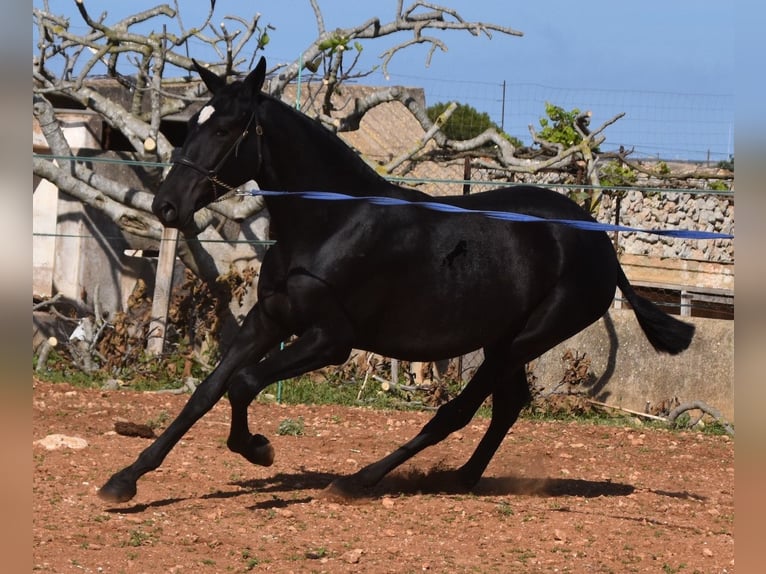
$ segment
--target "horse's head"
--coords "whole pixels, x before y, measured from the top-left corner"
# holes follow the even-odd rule
[[[170,227],[184,227],[191,219],[195,212],[256,176],[262,162],[260,144],[261,127],[257,118],[258,102],[265,76],[266,62],[262,57],[257,66],[245,79],[227,85],[225,79],[194,62],[195,67],[213,97],[189,120],[187,137],[182,147],[174,152],[173,165],[158,190],[151,209],[164,225]]]

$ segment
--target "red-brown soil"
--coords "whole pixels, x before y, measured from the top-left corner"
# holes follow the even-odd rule
[[[467,460],[488,422],[478,417],[460,432],[413,458],[365,497],[341,502],[323,493],[330,481],[376,460],[415,434],[430,417],[430,413],[381,411],[333,406],[288,406],[256,403],[251,417],[276,448],[276,462],[271,468],[254,467],[225,448],[229,408],[224,400],[185,436],[159,470],[143,477],[135,500],[118,506],[102,502],[96,495],[97,488],[115,471],[131,463],[149,439],[116,435],[114,425],[119,419],[141,424],[176,416],[186,396],[77,389],[66,385],[34,382],[32,441],[57,433],[86,440],[87,447],[50,450],[33,442],[33,570],[37,571],[102,573],[337,572],[407,573],[412,572],[602,572],[713,573],[734,572],[733,441],[727,437],[635,427],[521,420],[513,427],[474,493],[443,492],[438,488],[439,469],[452,469]],[[303,436],[278,435],[280,421],[304,419]]]

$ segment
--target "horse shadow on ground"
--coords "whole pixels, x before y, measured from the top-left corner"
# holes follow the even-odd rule
[[[468,490],[460,484],[454,471],[435,468],[427,471],[420,470],[396,471],[387,476],[377,485],[367,488],[349,489],[343,479],[348,475],[336,473],[301,469],[292,473],[278,473],[268,477],[230,482],[231,490],[218,490],[196,497],[176,497],[135,504],[127,507],[105,509],[106,512],[131,514],[181,503],[194,498],[205,500],[227,499],[258,494],[272,494],[271,498],[247,507],[253,510],[282,508],[299,503],[306,503],[316,498],[343,503],[359,503],[370,502],[386,496],[412,496],[424,494],[436,494],[453,495],[470,493],[475,496],[501,496],[506,495],[548,497],[578,497],[593,498],[601,496],[628,496],[636,490],[634,486],[607,480],[599,481],[563,478],[503,476],[483,477],[476,486]],[[284,498],[279,494],[296,494],[301,491],[320,491],[308,492],[303,496]]]
[[[272,494],[271,498],[249,506],[250,510],[278,509],[319,499],[349,504],[372,502],[387,496],[413,496],[425,494],[456,495],[470,493],[475,496],[530,496],[548,498],[581,497],[585,498],[608,497],[624,497],[636,492],[636,486],[607,480],[599,481],[565,478],[502,476],[483,477],[475,487],[467,489],[460,486],[455,471],[436,469],[426,470],[395,471],[373,487],[350,491],[346,488],[337,488],[338,483],[348,475],[321,471],[301,470],[291,473],[278,473],[272,476],[228,483],[234,490],[218,490],[199,496],[167,498],[125,507],[104,509],[107,513],[139,514],[148,510],[170,506],[194,499],[207,500],[221,500],[257,494]],[[687,491],[678,492],[650,489],[644,489],[654,495],[686,500],[705,502],[706,498]],[[286,498],[280,495],[299,492],[312,490],[303,496]]]
[[[632,485],[605,481],[595,481],[575,479],[512,477],[483,477],[475,487],[467,489],[460,484],[454,471],[437,469],[426,471],[415,470],[395,472],[385,478],[377,485],[367,488],[349,489],[343,481],[346,475],[315,471],[302,471],[294,473],[279,473],[270,477],[230,483],[238,489],[234,491],[221,491],[206,495],[202,498],[227,498],[257,493],[271,493],[273,499],[259,502],[250,509],[280,508],[296,503],[307,502],[315,498],[344,503],[362,503],[379,499],[385,496],[411,496],[423,494],[440,494],[451,495],[471,493],[476,496],[499,496],[506,495],[552,497],[580,497],[593,498],[601,496],[628,496],[636,490]],[[295,492],[301,490],[318,490],[320,494],[311,494],[301,497],[284,500],[277,494]]]
[[[272,494],[271,498],[248,507],[253,510],[282,508],[298,503],[306,503],[315,498],[347,503],[362,503],[379,499],[385,496],[410,496],[424,494],[441,494],[450,495],[471,493],[476,496],[500,496],[505,495],[551,497],[572,497],[626,496],[634,492],[636,488],[631,485],[609,481],[595,481],[578,479],[513,477],[483,477],[473,489],[466,489],[460,485],[454,471],[435,469],[426,472],[416,470],[395,472],[383,479],[379,484],[372,487],[351,490],[337,487],[338,481],[347,475],[320,471],[302,470],[292,473],[278,473],[269,477],[228,483],[235,490],[220,490],[199,496],[201,500],[226,499],[257,494]],[[106,512],[128,514],[141,513],[147,510],[175,505],[196,497],[173,497],[125,507],[105,509]],[[319,495],[310,492],[304,496],[284,498],[278,494],[296,493],[300,491],[319,491]]]

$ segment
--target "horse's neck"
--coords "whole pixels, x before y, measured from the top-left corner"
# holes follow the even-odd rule
[[[281,103],[277,103],[263,116],[271,121],[264,128],[264,141],[268,151],[262,169],[261,188],[279,191],[327,191],[356,196],[383,196],[396,194],[398,189],[380,176],[340,139],[315,122]],[[273,198],[267,200],[272,226],[277,238],[285,244],[321,241],[354,218],[363,205],[359,202]]]
[[[331,191],[353,195],[385,194],[391,186],[337,136],[326,130],[317,123],[282,103],[274,101],[276,121],[271,134],[266,135],[270,153],[266,170],[269,181],[264,181],[277,189],[287,191]]]

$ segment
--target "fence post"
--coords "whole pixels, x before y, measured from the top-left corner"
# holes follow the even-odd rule
[[[464,182],[462,191],[463,195],[469,195],[471,188],[470,181],[472,176],[470,158],[465,156],[464,161],[464,169],[463,176]]]
[[[680,310],[680,315],[686,317],[691,316],[692,296],[688,291],[682,289],[681,293]]]
[[[399,385],[399,361],[393,357],[391,360],[391,380],[393,385]]]
[[[150,321],[146,350],[149,355],[158,355],[162,353],[164,345],[168,311],[173,280],[173,273],[175,265],[175,259],[178,236],[178,229],[164,228],[160,245]]]

